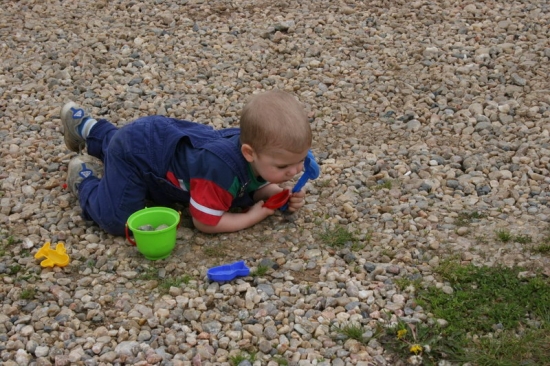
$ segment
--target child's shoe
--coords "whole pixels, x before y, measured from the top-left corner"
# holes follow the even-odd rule
[[[68,165],[67,176],[67,184],[69,191],[77,197],[78,197],[78,189],[83,180],[89,177],[93,176],[98,178],[103,172],[103,167],[100,160],[88,155],[78,155],[71,160]]]
[[[64,140],[67,147],[72,151],[80,153],[85,148],[85,139],[81,135],[78,130],[79,125],[87,119],[89,118],[85,111],[77,106],[74,102],[70,101],[62,107],[60,115],[64,128]]]

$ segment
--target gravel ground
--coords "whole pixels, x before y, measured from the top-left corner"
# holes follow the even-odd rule
[[[398,364],[374,337],[367,344],[335,338],[334,326],[355,322],[364,326],[368,338],[377,326],[401,319],[425,323],[434,320],[414,303],[414,295],[395,286],[397,278],[421,279],[426,285],[446,286],[433,271],[443,259],[459,256],[464,263],[518,265],[533,269],[550,267],[550,258],[530,249],[548,233],[550,166],[550,4],[546,1],[303,1],[225,0],[3,1],[0,10],[0,233],[5,252],[0,263],[0,362],[4,365],[225,365],[241,351],[256,352],[256,365],[276,365],[281,357],[293,365],[393,365]],[[177,248],[168,259],[150,262],[123,238],[111,236],[82,219],[75,198],[63,187],[67,164],[73,154],[65,148],[58,116],[62,103],[73,99],[97,116],[109,118],[120,126],[142,115],[163,114],[224,127],[237,125],[241,107],[250,93],[275,88],[293,91],[308,108],[314,132],[313,150],[322,168],[321,177],[309,185],[306,209],[288,218],[279,214],[252,228],[232,235],[206,235],[193,230],[188,219],[178,231]],[[253,269],[269,266],[267,274],[240,278],[228,283],[210,283],[205,276],[209,267],[242,259]],[[64,242],[72,262],[66,267],[42,268],[33,255],[46,242]],[[355,236],[357,246],[329,247],[321,235],[341,227]],[[532,237],[532,244],[496,241],[496,229]],[[465,214],[474,219],[469,226],[458,225]],[[171,279],[174,286],[162,289]]]

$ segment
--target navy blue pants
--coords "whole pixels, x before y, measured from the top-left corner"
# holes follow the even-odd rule
[[[128,217],[133,213],[145,207],[145,201],[149,199],[160,205],[170,206],[177,202],[189,203],[189,194],[175,186],[165,179],[171,156],[175,153],[175,143],[172,149],[167,149],[168,141],[162,137],[163,133],[163,123],[153,123],[147,120],[134,122],[119,129],[107,120],[99,120],[91,130],[86,140],[87,150],[89,154],[102,160],[104,164],[104,174],[102,178],[92,177],[86,178],[79,186],[79,199],[84,218],[95,222],[104,230],[113,235],[124,235],[125,227]]]

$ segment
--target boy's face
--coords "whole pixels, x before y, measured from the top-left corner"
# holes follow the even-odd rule
[[[270,148],[260,153],[256,153],[249,145],[243,145],[243,154],[248,162],[250,163],[255,174],[272,183],[282,183],[290,180],[296,175],[302,172],[304,161],[307,155],[309,149],[304,150],[303,152],[297,153],[292,152],[278,148]]]

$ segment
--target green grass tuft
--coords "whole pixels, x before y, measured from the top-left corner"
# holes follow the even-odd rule
[[[382,183],[378,184],[374,187],[374,190],[379,190],[386,189],[390,190],[392,188],[393,184],[391,180],[384,180]]]
[[[545,254],[550,253],[550,243],[543,243],[534,247],[532,250],[541,254]]]
[[[203,249],[204,254],[210,257],[224,257],[226,254],[225,248],[221,245],[215,245],[213,246],[204,246]]]
[[[513,240],[518,243],[523,244],[527,244],[532,242],[532,240],[531,236],[522,234],[521,234],[514,236]]]
[[[239,353],[233,356],[230,356],[229,361],[229,363],[233,366],[237,366],[242,362],[247,360],[251,363],[255,362],[256,356],[255,354],[249,354],[245,352],[241,351]]]
[[[255,271],[254,270],[251,274],[251,276],[255,277],[259,277],[263,276],[269,271],[270,267],[265,265],[258,265],[258,266]]]
[[[495,232],[498,240],[502,242],[509,242],[513,237],[509,230],[505,229],[499,229],[495,231]]]
[[[20,299],[29,300],[34,299],[36,294],[36,292],[35,288],[30,287],[21,291],[20,298]]]
[[[475,220],[479,220],[486,217],[487,216],[483,214],[476,211],[472,212],[463,212],[459,213],[457,218],[455,220],[454,224],[457,226],[467,226]]]
[[[6,255],[7,251],[7,249],[16,244],[20,242],[20,240],[15,238],[14,236],[9,234],[9,233],[3,231],[1,232],[0,233],[0,257]]]
[[[341,326],[334,326],[334,331],[339,334],[343,336],[347,339],[353,339],[362,342],[364,341],[363,333],[364,334],[366,330],[364,329],[362,325],[355,323],[349,323]]]
[[[181,275],[183,276],[173,277],[169,277],[161,280],[159,284],[159,288],[162,292],[166,292],[172,287],[179,287],[183,284],[187,285],[191,281],[192,277],[188,275]]]
[[[289,365],[289,361],[287,359],[280,356],[275,356],[273,359],[273,361],[277,363],[278,365],[287,366]]]
[[[347,243],[353,244],[354,239],[352,233],[344,227],[340,226],[331,230],[327,229],[325,232],[320,235],[321,240],[327,245],[331,247],[344,247]]]
[[[150,267],[145,269],[146,270],[137,277],[138,280],[153,281],[158,281],[158,288],[161,293],[167,293],[171,287],[179,287],[183,284],[188,285],[193,277],[189,275],[184,275],[173,277],[170,276],[161,278],[158,272],[158,268]]]

